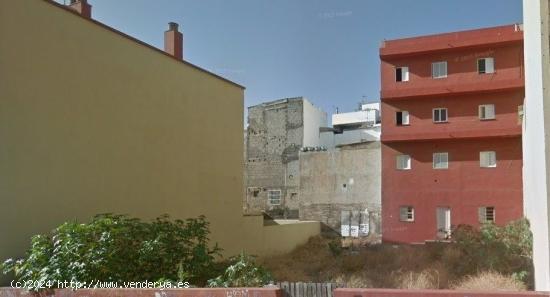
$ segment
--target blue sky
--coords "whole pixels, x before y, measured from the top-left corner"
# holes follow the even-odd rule
[[[178,22],[184,34],[184,53],[186,60],[246,86],[245,106],[286,97],[305,96],[330,115],[337,106],[341,112],[354,110],[364,97],[371,101],[378,101],[380,86],[378,48],[382,40],[522,22],[521,0],[320,0],[100,0],[88,0],[93,6],[93,18],[157,47],[163,48],[163,34],[169,21]]]

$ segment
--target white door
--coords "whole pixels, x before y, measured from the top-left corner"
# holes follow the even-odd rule
[[[437,227],[437,237],[440,239],[446,239],[450,237],[451,229],[451,209],[448,207],[438,207],[436,211]]]

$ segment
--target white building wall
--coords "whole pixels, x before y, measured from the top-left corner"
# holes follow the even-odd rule
[[[327,113],[316,107],[310,102],[304,98],[303,101],[303,147],[309,147],[320,146],[320,138],[319,127],[327,127]]]
[[[379,122],[380,118],[380,103],[371,103],[367,104],[362,104],[360,111],[344,113],[332,114],[332,125],[334,126],[356,124],[369,122],[373,123]]]
[[[345,130],[341,133],[337,134],[331,131],[321,132],[321,146],[322,146],[330,150],[338,146],[365,142],[380,141],[380,125],[375,126],[367,128],[350,130]]]
[[[533,247],[535,274],[535,289],[541,291],[550,291],[550,223],[549,219],[550,207],[550,202],[548,194],[548,186],[550,182],[550,158],[549,154],[550,144],[546,133],[550,133],[550,80],[548,0],[523,0],[525,51],[525,98],[523,134],[523,160],[524,164],[523,173],[524,207],[525,215],[530,221],[534,238]]]

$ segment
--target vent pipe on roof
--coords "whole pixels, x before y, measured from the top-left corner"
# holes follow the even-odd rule
[[[177,30],[179,26],[176,22],[169,22],[169,28],[164,34],[164,50],[169,54],[180,60],[184,59],[183,58],[183,34]]]
[[[84,17],[89,18],[91,18],[92,8],[92,6],[86,1],[88,0],[70,0],[69,7],[77,12]]]

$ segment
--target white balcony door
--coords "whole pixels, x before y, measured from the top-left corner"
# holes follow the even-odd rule
[[[436,211],[437,229],[437,237],[440,239],[445,239],[449,237],[450,236],[451,228],[451,209],[448,207],[438,207]]]

